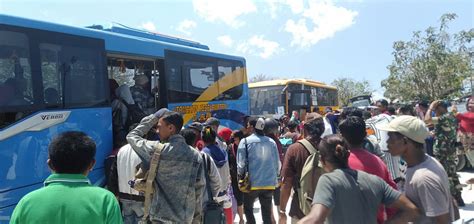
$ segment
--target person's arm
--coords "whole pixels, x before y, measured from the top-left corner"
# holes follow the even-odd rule
[[[279,215],[279,219],[280,219],[279,223],[281,224],[285,224],[287,219],[285,207],[286,209],[287,205],[287,204],[290,197],[292,188],[293,186],[293,182],[294,178],[289,176],[290,177],[284,177],[282,181],[282,184],[280,190],[280,211],[278,211]]]
[[[206,184],[205,181],[205,173],[203,173],[207,170],[204,168],[204,161],[202,160],[202,156],[200,156],[201,160],[201,162],[199,166],[195,184],[195,205],[193,218],[192,223],[195,224],[201,223],[203,214],[202,207],[203,200],[203,196],[205,189]]]
[[[244,174],[246,170],[247,162],[247,151],[246,146],[248,149],[248,145],[246,139],[247,138],[245,138],[240,141],[237,152],[237,171],[239,176]],[[247,147],[246,145],[247,143]]]
[[[416,220],[416,219],[419,215],[419,210],[407,197],[402,194],[396,201],[387,206],[388,207],[393,208],[398,210],[398,213],[393,216],[386,221],[385,223],[389,224],[392,223],[403,223],[412,222]]]
[[[213,195],[211,196],[216,197],[220,191],[221,187],[221,177],[218,171],[218,169],[213,159],[207,154],[205,154],[206,159],[208,159],[210,168],[209,172],[209,176],[211,189]]]
[[[285,153],[285,156],[283,162],[282,171],[281,169],[282,182],[280,196],[280,211],[278,211],[280,220],[279,224],[280,223],[286,223],[286,209],[288,201],[290,197],[292,188],[293,188],[294,178],[296,176],[296,172],[294,166],[294,155],[293,157],[295,150],[294,145],[293,145],[288,148],[286,155]]]
[[[110,196],[106,197],[106,203],[104,203],[107,204],[106,210],[107,208],[106,215],[107,223],[113,223],[122,224],[123,222],[122,215],[118,201],[113,194],[110,194]]]
[[[448,213],[434,217],[435,221],[436,224],[440,224],[451,223],[451,218],[449,212]]]
[[[314,204],[311,209],[310,213],[302,219],[301,220],[296,223],[298,224],[324,224],[325,221],[331,210],[327,207],[325,205],[319,204]]]
[[[127,138],[128,143],[130,144],[132,148],[138,155],[142,161],[143,168],[148,168],[151,158],[156,146],[160,142],[154,141],[149,141],[144,138],[145,134],[158,122],[158,118],[153,114],[142,119],[139,125],[128,133]]]
[[[426,113],[425,112],[425,116],[424,120],[426,124],[431,124],[433,123],[432,112],[439,104],[439,101],[435,100],[437,101],[433,101],[430,105]]]

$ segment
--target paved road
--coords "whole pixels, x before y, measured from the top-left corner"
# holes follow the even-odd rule
[[[473,221],[468,223],[474,224],[474,185],[471,186],[467,186],[463,188],[462,195],[465,202],[466,206],[460,208],[460,213],[461,219],[456,222],[456,224],[460,224],[469,220]],[[469,171],[457,172],[460,176],[460,181],[464,184],[469,178],[474,178],[474,170],[467,170]],[[261,218],[260,205],[258,201],[254,204],[254,213],[257,223],[263,223]],[[278,213],[276,208],[274,205],[274,214],[277,218]],[[234,223],[239,223],[239,219],[237,214],[237,216]],[[285,211],[289,211],[289,207]],[[288,223],[290,223],[290,219],[288,219]]]

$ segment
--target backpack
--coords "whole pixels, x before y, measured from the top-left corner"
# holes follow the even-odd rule
[[[282,137],[280,138],[279,139],[279,140],[282,146],[282,153],[285,155],[290,145],[293,144],[293,140],[290,138],[286,138]]]
[[[154,191],[155,179],[157,172],[161,155],[162,150],[165,148],[165,144],[158,143],[155,148],[155,150],[150,161],[150,165],[148,169],[144,169],[140,163],[137,167],[138,169],[135,175],[135,179],[129,183],[132,188],[144,194],[145,199],[144,204],[144,214],[142,218],[139,223],[148,223],[149,213],[152,197],[155,192]]]
[[[118,195],[119,191],[118,182],[118,178],[117,159],[117,155],[109,155],[111,156],[107,157],[104,164],[106,181],[106,188],[113,193],[115,194],[113,195]]]
[[[306,160],[302,170],[301,177],[297,178],[298,184],[297,182],[296,189],[300,208],[302,212],[306,215],[310,212],[312,204],[314,194],[317,183],[319,178],[323,173],[322,167],[319,163],[320,155],[319,153],[308,140],[304,139],[297,141],[301,144],[307,149],[310,155]]]
[[[120,107],[121,101],[116,101],[114,100],[112,104],[112,128],[114,139],[114,147],[118,147],[122,146],[117,142],[124,141],[126,136],[128,132],[128,127],[124,126],[123,121],[123,116],[122,111]],[[114,102],[118,102],[115,105]]]

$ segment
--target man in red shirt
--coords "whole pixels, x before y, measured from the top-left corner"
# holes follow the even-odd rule
[[[364,140],[366,136],[366,126],[365,122],[362,118],[355,116],[349,116],[339,124],[340,131],[350,151],[350,155],[348,161],[350,168],[363,171],[377,176],[383,179],[388,184],[395,189],[397,189],[396,184],[392,179],[384,162],[378,157],[364,149],[363,146]],[[384,222],[388,218],[394,215],[394,211],[386,208],[387,217],[385,217],[383,205],[380,206],[377,216],[377,220],[379,224]]]

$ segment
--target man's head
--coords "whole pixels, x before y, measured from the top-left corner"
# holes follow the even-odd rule
[[[383,112],[387,111],[388,107],[388,101],[384,99],[381,99],[376,102],[376,106],[377,106],[380,112],[385,113]]]
[[[144,87],[148,84],[149,80],[147,76],[145,75],[137,75],[134,77],[135,83],[135,84],[140,86]]]
[[[206,120],[205,125],[210,127],[216,132],[217,132],[220,124],[220,120],[214,117],[211,117]]]
[[[349,145],[351,147],[360,147],[364,141],[365,138],[367,133],[366,132],[366,126],[365,122],[362,118],[355,116],[349,116],[339,124],[339,129],[344,139]]]
[[[405,104],[400,107],[398,111],[398,115],[406,115],[415,116],[415,113],[413,107],[409,104]]]
[[[344,109],[340,115],[340,119],[341,121],[345,119],[350,116],[364,117],[363,116],[363,110],[360,109],[356,107],[347,107],[349,108],[344,108]]]
[[[436,114],[436,116],[440,116],[448,112],[449,103],[445,101],[438,101],[437,106],[434,108],[433,108]]]
[[[203,125],[201,123],[197,122],[194,122],[189,125],[188,124],[188,128],[195,132],[195,135],[196,133],[198,139],[200,139],[200,134],[203,128]]]
[[[319,139],[324,132],[325,129],[323,117],[320,114],[316,113],[308,113],[305,118],[305,120],[303,124],[303,128],[305,133],[305,136],[312,138]]]
[[[263,131],[265,126],[265,122],[264,118],[258,118],[256,121],[254,126],[253,127],[255,131],[255,134],[262,136],[264,135],[264,131]]]
[[[406,157],[411,155],[415,152],[423,152],[423,145],[425,141],[429,134],[424,122],[417,118],[412,116],[404,115],[395,118],[388,124],[380,128],[380,130],[388,131],[387,147],[390,153],[394,156],[402,156]]]
[[[419,102],[418,105],[418,106],[422,112],[426,112],[426,110],[427,110],[429,106],[427,101],[423,100]]]
[[[255,132],[255,128],[254,128],[256,124],[257,120],[257,118],[255,117],[249,117],[247,121],[247,123],[245,129],[246,133],[243,133],[248,136],[249,135],[253,134]]]
[[[264,132],[266,136],[278,137],[279,131],[279,122],[276,120],[272,118],[267,118],[266,117],[265,122]]]
[[[184,138],[186,142],[189,146],[195,147],[195,143],[196,143],[197,136],[195,132],[195,131],[190,128],[186,128],[182,130],[181,130],[179,134],[184,137]]]
[[[298,126],[298,125],[297,121],[293,120],[290,120],[287,125],[288,129],[292,132],[296,131],[296,129]]]
[[[49,146],[49,154],[48,165],[55,173],[76,174],[87,174],[94,165],[95,163],[96,143],[88,136],[85,133],[77,131],[69,131],[61,134],[52,141]]]
[[[391,115],[396,115],[396,108],[392,106],[389,106],[387,109],[388,113]]]
[[[159,120],[158,123],[157,127],[159,135],[161,140],[165,141],[169,139],[169,137],[173,135],[178,134],[181,129],[183,125],[183,120],[182,115],[178,113],[173,111],[168,111],[163,114]]]

